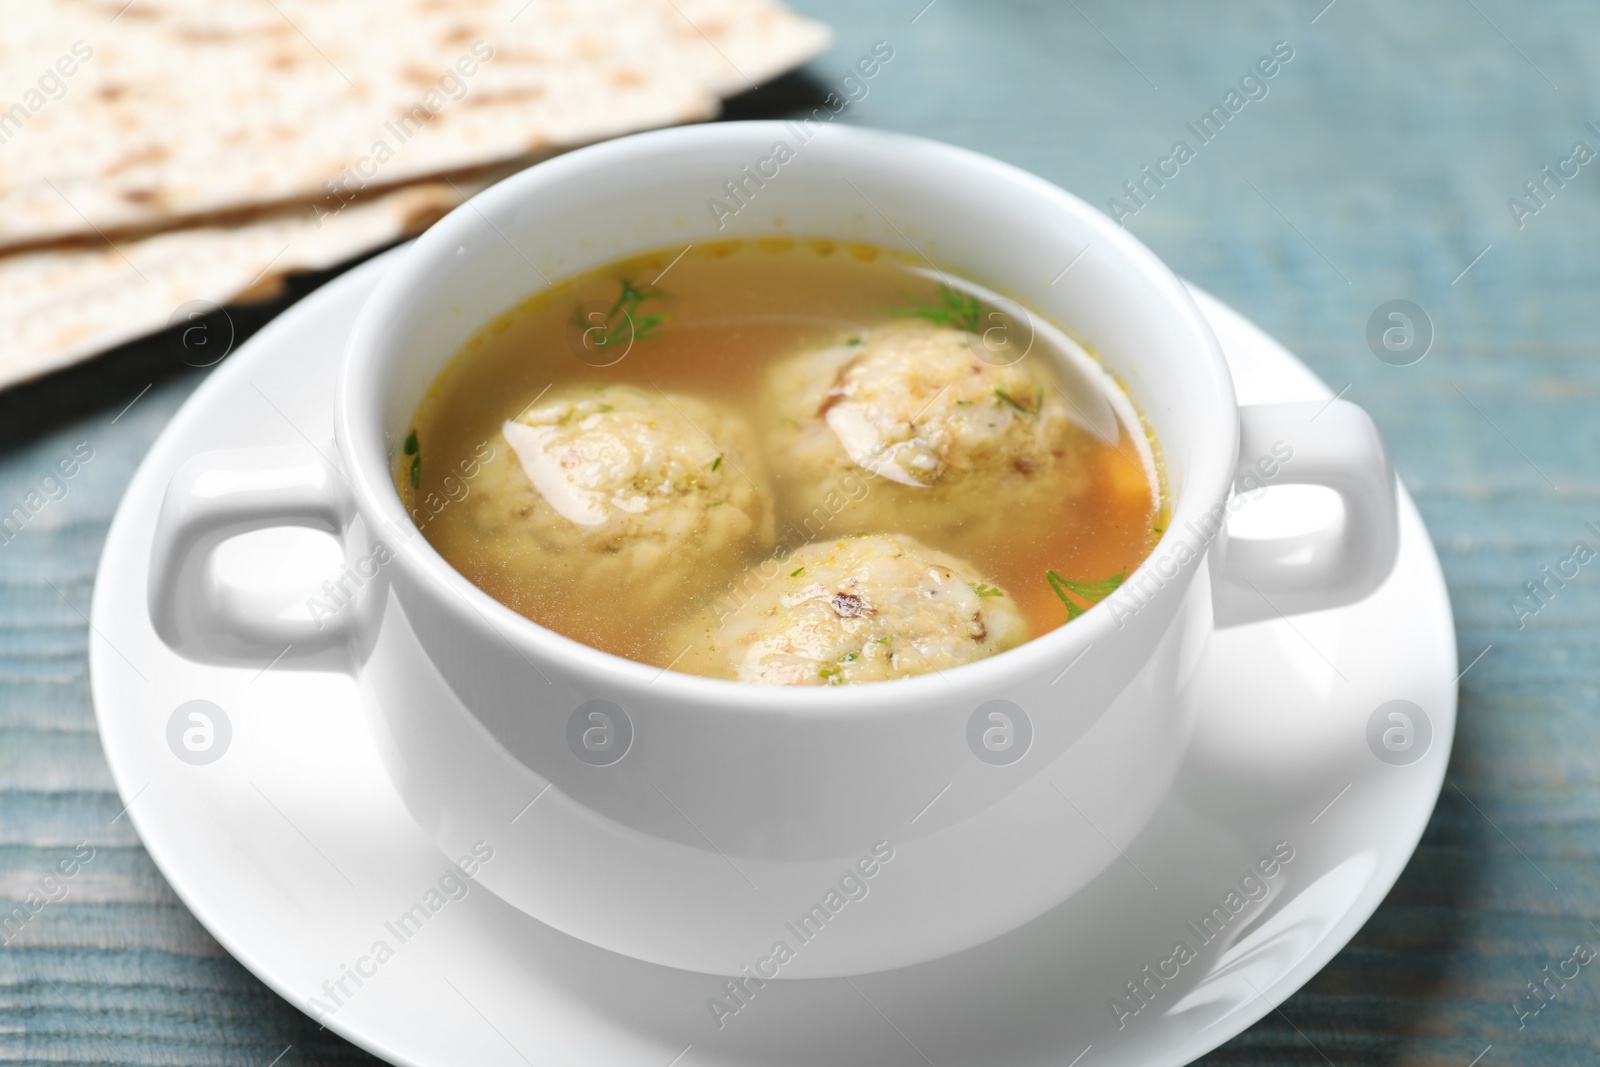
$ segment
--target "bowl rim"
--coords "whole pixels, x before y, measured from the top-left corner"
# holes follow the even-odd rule
[[[381,400],[389,327],[436,262],[454,255],[461,229],[524,204],[551,187],[570,186],[595,170],[624,162],[638,165],[640,153],[687,154],[728,143],[765,142],[790,130],[782,121],[749,121],[674,127],[604,141],[543,161],[473,196],[419,236],[380,281],[361,310],[343,356],[335,402],[336,437],[357,508],[379,541],[383,531],[403,531],[404,539],[391,564],[433,595],[434,604],[489,640],[501,640],[538,671],[537,661],[556,661],[588,691],[637,700],[648,690],[660,701],[749,714],[753,710],[827,718],[869,711],[922,710],[980,691],[990,698],[1049,667],[1069,663],[1119,632],[1104,601],[1057,628],[983,660],[890,681],[840,686],[772,686],[692,675],[647,664],[594,648],[520,615],[474,585],[435,551],[407,512],[391,479]],[[1128,231],[1076,196],[1030,172],[974,151],[912,135],[852,126],[829,126],[826,134],[846,151],[898,151],[941,156],[940,181],[957,167],[973,178],[1024,188],[1086,225],[1151,287],[1150,299],[1178,316],[1191,333],[1199,374],[1213,393],[1212,414],[1219,425],[1204,437],[1220,442],[1217,463],[1191,461],[1182,494],[1173,493],[1168,525],[1150,552],[1124,581],[1123,589],[1150,572],[1179,531],[1225,500],[1234,475],[1239,431],[1233,380],[1215,336],[1186,287],[1154,253]],[[1204,544],[1168,578],[1156,577],[1162,590],[1184,591],[1208,555]]]

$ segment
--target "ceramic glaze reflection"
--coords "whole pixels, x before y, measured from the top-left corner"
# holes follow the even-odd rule
[[[1145,559],[1166,521],[1156,451],[1137,413],[1107,373],[1061,331],[995,294],[872,245],[770,238],[663,249],[557,284],[494,319],[447,364],[418,408],[411,435],[393,454],[394,482],[426,538],[452,566],[509,608],[568,637],[646,663],[714,676],[807,685],[879,680],[956,665],[1045,633],[1092,606]],[[742,611],[799,596],[815,548],[875,534],[912,538],[949,564],[947,605],[973,634],[971,646],[929,659],[921,621],[883,617],[854,643],[855,611],[840,613],[844,633],[772,637],[772,627],[725,627]],[[733,647],[728,632],[759,629],[778,651]]]

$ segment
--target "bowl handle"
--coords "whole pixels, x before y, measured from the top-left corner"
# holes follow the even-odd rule
[[[297,659],[345,645],[357,612],[343,609],[326,619],[220,618],[200,580],[207,557],[220,542],[239,534],[270,527],[299,526],[342,535],[354,510],[343,476],[315,449],[307,445],[234,449],[197,454],[183,464],[170,481],[156,524],[148,578],[147,600],[153,627],[166,644],[188,658],[211,662],[263,662],[274,656]]]
[[[1218,628],[1347,605],[1368,597],[1388,578],[1399,552],[1397,483],[1378,429],[1363,409],[1347,401],[1337,400],[1251,405],[1240,408],[1240,449],[1234,484],[1235,494],[1282,484],[1307,484],[1332,488],[1342,499],[1345,517],[1339,527],[1268,540],[1228,539],[1225,524],[1210,555],[1215,618]]]

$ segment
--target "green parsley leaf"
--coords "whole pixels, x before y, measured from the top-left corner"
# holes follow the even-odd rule
[[[1037,415],[1040,409],[1043,395],[1041,391],[1035,402],[1035,406],[1031,408],[1025,407],[1011,397],[1003,387],[996,386],[993,391],[997,398],[1021,414],[1030,415]]]
[[[581,309],[574,309],[573,324],[583,330],[585,344],[599,351],[614,343],[649,339],[656,336],[662,323],[669,319],[670,315],[664,313],[638,314],[646,300],[671,299],[665,292],[647,286],[637,286],[628,279],[619,279],[621,290],[617,299],[601,321],[585,321]]]
[[[1077,582],[1066,580],[1052,570],[1047,570],[1046,577],[1051,588],[1066,607],[1068,621],[1075,619],[1088,610],[1069,598],[1069,593],[1092,605],[1101,602],[1121,585],[1127,574],[1125,569],[1116,575],[1097,582]]]
[[[968,332],[978,332],[981,320],[982,302],[974,295],[955,290],[942,283],[939,287],[940,302],[935,305],[909,298],[912,308],[893,309],[892,313],[898,317],[909,317],[923,318],[942,326],[954,326]]]

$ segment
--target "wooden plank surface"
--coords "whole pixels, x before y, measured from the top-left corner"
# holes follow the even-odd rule
[[[1031,169],[1102,206],[1159,159],[1280,40],[1294,58],[1126,222],[1175,268],[1255,319],[1376,417],[1432,531],[1454,599],[1463,665],[1488,650],[1463,677],[1460,728],[1445,794],[1416,857],[1388,900],[1345,952],[1278,1012],[1204,1060],[1216,1064],[1510,1065],[1600,1063],[1600,967],[1588,967],[1535,1015],[1527,985],[1583,943],[1600,948],[1600,645],[1594,564],[1521,625],[1507,602],[1581,539],[1600,549],[1586,522],[1599,524],[1600,338],[1600,160],[1534,202],[1521,188],[1584,142],[1599,151],[1600,12],[1570,0],[1528,7],[1501,0],[1185,3],[1035,2],[798,0],[841,31],[837,49],[796,77],[734,103],[742,118],[809,110],[877,40],[896,54],[843,120],[948,139]],[[18,901],[82,841],[96,850],[62,902],[46,908],[0,951],[0,1061],[51,1063],[280,1064],[373,1062],[312,1024],[235,964],[189,916],[140,848],[112,788],[95,732],[86,676],[86,620],[99,548],[128,476],[167,420],[202,378],[163,337],[0,398],[0,506],[19,500],[82,441],[95,455],[21,534],[0,548],[0,899]],[[1381,363],[1367,346],[1368,317],[1391,298],[1422,306],[1436,334],[1427,358],[1408,368]],[[241,338],[284,305],[231,312]],[[1507,202],[1515,196],[1540,209],[1517,220]]]

